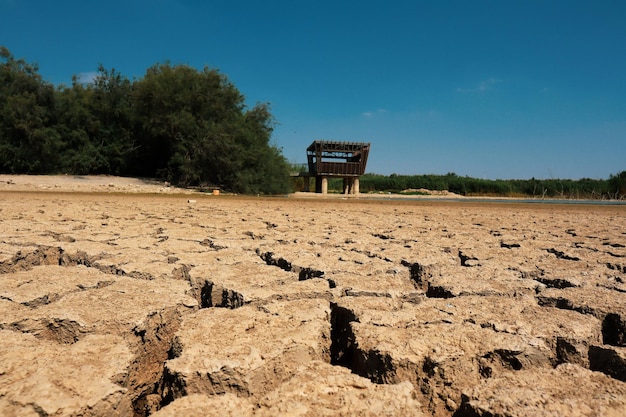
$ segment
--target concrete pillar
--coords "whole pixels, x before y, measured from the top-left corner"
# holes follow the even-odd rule
[[[321,180],[321,193],[323,194],[327,194],[328,192],[328,178],[326,177],[322,177]]]
[[[350,178],[343,178],[343,193],[345,194],[349,194],[351,189]]]
[[[353,179],[352,190],[352,194],[358,195],[360,193],[359,186],[359,179],[360,178],[356,177]]]

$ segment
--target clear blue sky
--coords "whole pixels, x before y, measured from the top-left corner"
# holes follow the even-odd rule
[[[87,77],[100,63],[131,78],[141,78],[148,67],[159,62],[217,68],[231,80],[247,98],[248,105],[268,101],[279,124],[272,139],[290,161],[305,162],[305,148],[315,139],[372,142],[367,172],[385,174],[444,174],[448,172],[483,178],[605,178],[626,169],[626,1],[526,0],[472,1],[370,0],[352,1],[300,0],[114,0],[100,1],[0,0],[0,42],[16,56],[38,64],[43,78],[55,84],[70,84],[73,73]]]

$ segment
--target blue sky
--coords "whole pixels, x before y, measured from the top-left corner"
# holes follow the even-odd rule
[[[305,162],[305,148],[315,139],[372,142],[367,172],[385,174],[444,174],[449,172],[481,178],[607,178],[626,169],[626,1],[526,0],[474,1],[368,0],[355,1],[297,0],[118,0],[98,1],[0,0],[0,42],[16,56],[38,64],[43,78],[55,84],[69,84],[73,74],[88,77],[101,63],[131,78],[141,78],[148,67],[159,62],[217,68],[233,82],[247,98],[248,105],[268,101],[278,122],[272,139],[290,161]]]

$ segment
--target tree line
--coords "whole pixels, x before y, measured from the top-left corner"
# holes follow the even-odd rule
[[[593,179],[585,178],[577,180],[563,179],[496,180],[474,178],[450,173],[443,175],[393,175],[388,176],[372,174],[366,174],[360,178],[360,192],[378,192],[419,193],[419,189],[447,191],[466,196],[486,196],[585,199],[626,199],[626,170],[621,173],[610,175],[609,179]],[[332,185],[341,191],[342,185],[338,183]]]
[[[597,179],[583,178],[578,180],[564,179],[528,179],[496,180],[475,178],[467,176],[460,176],[452,172],[442,175],[429,174],[425,175],[400,175],[396,174],[386,175],[367,173],[359,178],[360,192],[369,193],[426,194],[430,191],[446,191],[465,196],[484,196],[530,198],[589,199],[622,200],[626,199],[626,170],[616,174],[611,174],[608,179]],[[328,191],[335,193],[342,193],[344,184],[342,178],[329,178],[328,185]],[[308,171],[308,166],[304,163],[291,163],[291,171],[295,173]],[[304,187],[304,177],[296,177],[294,186],[296,191],[302,191]],[[312,178],[309,183],[309,188],[313,187]]]
[[[393,174],[389,175],[371,174],[362,175],[359,180],[359,188],[362,193],[426,194],[430,191],[447,191],[468,197],[475,196],[509,197],[528,198],[590,199],[597,200],[626,200],[626,170],[617,174],[611,174],[608,179],[597,179],[583,178],[578,180],[562,179],[494,180],[458,175],[452,172],[444,175],[401,175]],[[343,178],[329,178],[328,185],[328,191],[335,193],[343,193]],[[304,188],[304,177],[296,177],[294,185],[295,190],[301,192]],[[305,172],[307,168],[306,164],[295,164],[291,163],[292,172]],[[312,187],[311,181],[308,187]]]
[[[131,80],[117,71],[100,65],[93,81],[86,83],[73,76],[71,85],[55,86],[41,78],[37,65],[14,57],[6,47],[0,46],[0,172],[12,174],[101,174],[158,178],[182,186],[216,186],[239,193],[283,194],[291,190],[289,166],[280,148],[270,142],[275,122],[268,103],[258,103],[251,108],[246,105],[244,96],[227,77],[215,69],[198,70],[190,66],[159,63],[147,69],[143,78]]]

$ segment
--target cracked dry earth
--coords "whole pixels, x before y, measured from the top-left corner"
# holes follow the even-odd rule
[[[625,416],[626,409],[626,206],[374,201],[241,198],[176,195],[0,192],[0,416],[278,416]]]

